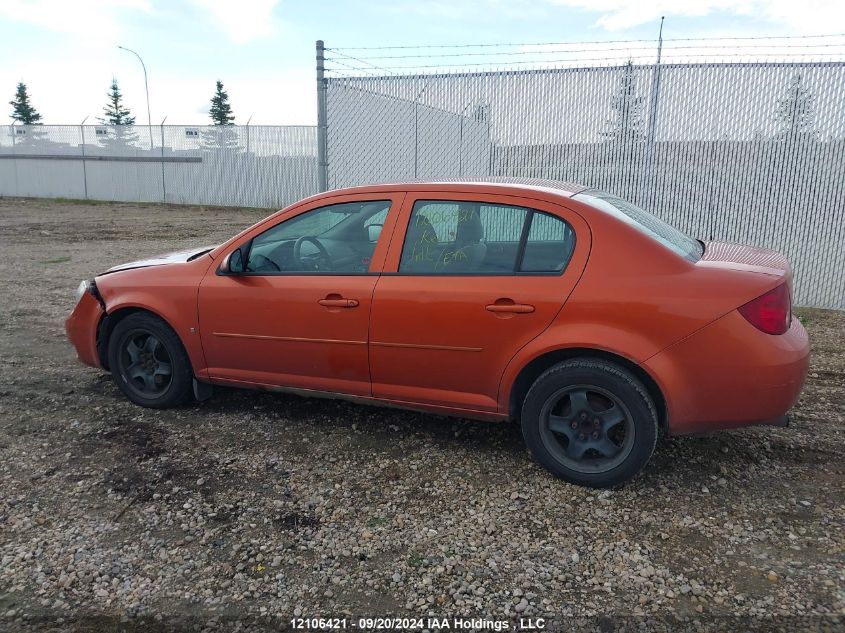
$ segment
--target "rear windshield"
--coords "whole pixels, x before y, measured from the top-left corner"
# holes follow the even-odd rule
[[[611,194],[595,189],[590,189],[572,196],[594,207],[600,209],[633,226],[683,257],[693,262],[698,261],[703,254],[703,247],[701,243],[680,231],[646,211],[629,202]]]

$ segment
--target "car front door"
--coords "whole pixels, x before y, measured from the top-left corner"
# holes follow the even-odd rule
[[[264,384],[366,396],[371,395],[367,342],[372,294],[386,255],[387,245],[403,195],[348,195],[312,202],[287,214],[280,222],[258,228],[229,250],[240,248],[244,271],[231,275],[212,268],[201,283],[198,300],[201,338],[210,378],[216,382]]]
[[[507,364],[519,349],[549,326],[574,287],[586,261],[590,243],[586,223],[578,215],[547,202],[517,197],[444,192],[440,194],[429,192],[407,194],[383,272],[375,288],[370,329],[370,358],[374,397],[407,402],[495,413],[500,379]]]

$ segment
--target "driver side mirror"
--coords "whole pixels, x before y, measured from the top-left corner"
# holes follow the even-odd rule
[[[383,229],[383,225],[379,224],[371,224],[367,226],[368,236],[368,240],[371,242],[377,242]]]
[[[220,269],[223,273],[236,275],[245,272],[245,267],[244,256],[242,248],[238,248],[230,253],[222,263]]]

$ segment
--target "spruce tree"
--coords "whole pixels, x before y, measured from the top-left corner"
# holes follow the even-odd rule
[[[815,96],[806,86],[802,79],[800,72],[792,78],[784,96],[778,101],[775,118],[781,126],[777,136],[781,139],[813,139],[817,138],[816,120],[816,101]]]
[[[217,80],[215,93],[211,100],[211,105],[209,113],[214,125],[233,125],[234,119],[227,92],[224,90],[222,81]]]
[[[119,89],[117,79],[113,78],[108,94],[107,92],[108,101],[104,109],[105,117],[99,118],[100,123],[106,125],[133,125],[135,122],[135,117],[131,116],[130,110],[123,105],[122,98],[122,94]]]
[[[40,125],[41,116],[31,104],[26,85],[22,82],[18,82],[15,97],[9,104],[13,106],[11,117],[13,121],[17,121],[25,125]]]
[[[636,95],[636,73],[633,63],[630,59],[624,68],[618,84],[611,98],[610,106],[614,114],[608,122],[610,128],[600,133],[605,138],[612,141],[629,143],[643,140],[643,118],[644,110],[643,97]]]

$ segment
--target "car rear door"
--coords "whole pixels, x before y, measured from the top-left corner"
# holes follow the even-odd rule
[[[500,379],[507,364],[519,349],[549,326],[574,287],[586,261],[589,245],[588,227],[580,216],[552,203],[520,197],[427,191],[407,194],[383,272],[374,291],[370,331],[370,356],[373,396],[405,402],[495,413]]]
[[[245,247],[250,270],[242,274],[222,274],[215,266],[200,284],[198,304],[201,339],[210,377],[218,382],[263,384],[366,396],[371,395],[367,340],[372,294],[386,255],[388,243],[404,194],[392,193],[336,196],[307,203],[272,225],[259,227],[228,250]],[[314,242],[306,241],[299,246],[302,266],[293,255],[297,238],[315,238],[332,256],[324,262]],[[333,218],[336,213],[351,218],[347,228]],[[368,225],[384,226],[376,240],[378,229],[368,230]],[[360,207],[361,222],[356,222],[355,209]]]

